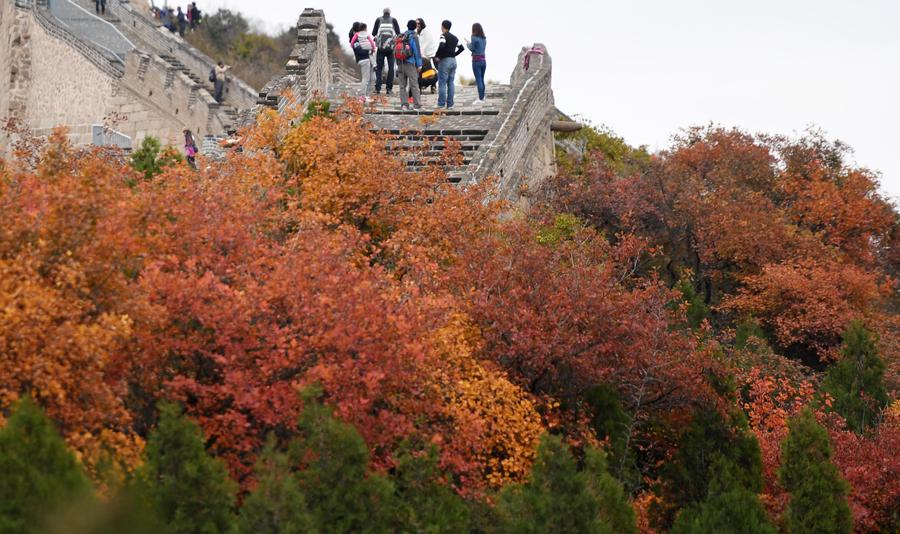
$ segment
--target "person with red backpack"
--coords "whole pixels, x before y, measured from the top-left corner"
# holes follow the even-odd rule
[[[416,20],[410,20],[407,24],[407,31],[397,36],[394,42],[394,56],[398,65],[398,82],[400,89],[401,110],[409,108],[408,93],[412,96],[414,109],[421,109],[418,75],[422,67],[422,60],[421,49],[416,29]]]
[[[375,92],[380,94],[382,83],[382,77],[385,62],[387,62],[388,68],[388,72],[384,82],[386,86],[386,93],[391,95],[395,70],[394,43],[395,38],[400,34],[400,28],[397,19],[391,16],[391,11],[388,7],[383,10],[383,16],[378,18],[374,23],[372,33],[374,36],[377,47],[375,73]]]

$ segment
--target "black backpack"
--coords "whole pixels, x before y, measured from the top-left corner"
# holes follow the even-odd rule
[[[217,78],[216,75],[215,68],[212,68],[209,74],[209,81],[214,83],[215,82]]]

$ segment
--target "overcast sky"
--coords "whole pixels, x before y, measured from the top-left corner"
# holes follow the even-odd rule
[[[438,2],[383,0],[383,4],[358,0],[312,2],[293,0],[199,0],[197,5],[208,12],[219,6],[240,11],[271,32],[294,24],[303,7],[324,8],[327,21],[334,24],[339,34],[345,34],[355,19],[371,24],[385,6],[402,22],[419,16],[437,30],[441,19],[451,19],[457,36],[469,35],[472,22],[481,22],[488,38],[487,79],[507,82],[520,47],[542,41],[553,59],[553,87],[557,105],[562,111],[607,126],[634,145],[647,145],[652,150],[665,149],[672,134],[685,127],[712,123],[756,132],[794,134],[814,125],[855,148],[855,163],[882,173],[882,187],[894,200],[900,199],[900,0],[686,0],[578,1],[574,0],[494,2],[466,0]],[[457,72],[471,77],[466,56]]]

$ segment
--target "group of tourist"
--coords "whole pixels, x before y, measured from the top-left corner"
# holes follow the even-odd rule
[[[163,26],[173,33],[178,33],[183,38],[187,29],[194,30],[200,24],[202,17],[202,12],[197,8],[196,2],[192,2],[184,12],[179,5],[175,9],[164,6],[162,7],[151,6],[151,10],[154,17],[161,22]]]
[[[456,58],[468,47],[472,56],[472,66],[479,97],[472,103],[477,105],[485,103],[485,86],[484,79],[486,68],[485,52],[486,38],[481,23],[473,24],[471,37],[464,40],[466,46],[459,44],[459,39],[451,33],[452,21],[444,20],[441,24],[441,34],[437,39],[422,18],[408,21],[402,33],[397,19],[392,16],[390,8],[384,8],[382,16],[375,20],[370,34],[365,23],[355,22],[349,33],[350,44],[361,73],[361,100],[371,101],[372,92],[379,94],[383,85],[388,95],[392,94],[395,72],[400,90],[400,109],[408,109],[411,102],[414,109],[421,109],[421,88],[428,85],[428,80],[423,78],[422,73],[432,73],[432,64],[437,68],[438,107],[450,109],[454,106],[454,83],[457,66]]]

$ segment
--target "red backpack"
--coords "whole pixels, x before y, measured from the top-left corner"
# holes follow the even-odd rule
[[[394,40],[394,57],[398,60],[404,61],[413,56],[413,52],[412,52],[409,38],[411,33],[407,31],[398,36]]]

